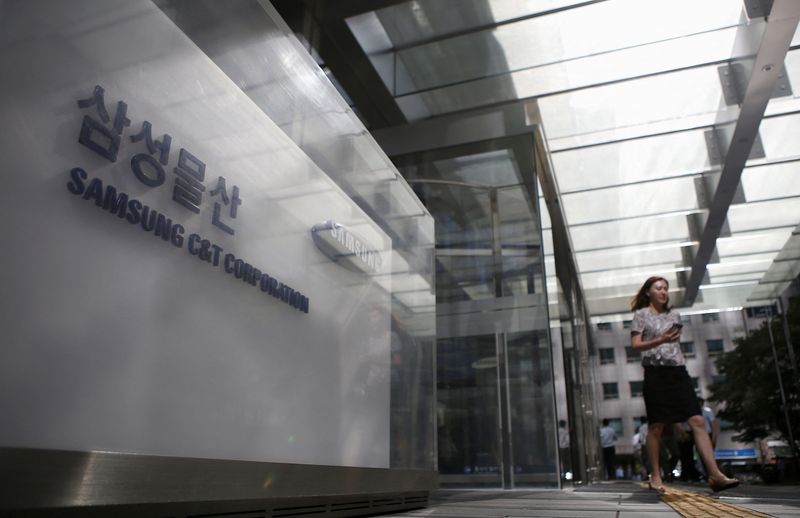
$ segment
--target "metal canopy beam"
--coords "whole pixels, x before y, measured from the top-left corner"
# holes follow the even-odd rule
[[[337,2],[309,0],[302,2],[295,0],[271,0],[274,7],[296,33],[301,33],[316,51],[353,101],[365,125],[370,129],[406,124],[407,120],[376,70],[349,28],[345,20],[351,3],[359,6],[364,2]],[[397,3],[401,0],[384,1],[374,0],[375,8]]]
[[[685,306],[693,304],[705,275],[707,266],[715,251],[717,239],[726,223],[727,213],[739,185],[742,172],[755,139],[767,105],[779,79],[779,75],[791,41],[800,20],[800,3],[796,0],[776,0],[765,23],[755,23],[742,27],[744,43],[753,42],[757,48],[753,58],[745,58],[746,64],[752,71],[736,121],[723,122],[718,126],[730,136],[721,171],[697,252],[692,265],[692,272],[687,284],[683,302]],[[761,39],[756,39],[761,32]]]

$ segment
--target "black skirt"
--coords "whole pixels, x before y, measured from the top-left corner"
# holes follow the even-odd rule
[[[653,423],[670,423],[683,422],[695,415],[702,415],[690,376],[684,366],[644,366],[644,375],[643,392],[648,422]]]

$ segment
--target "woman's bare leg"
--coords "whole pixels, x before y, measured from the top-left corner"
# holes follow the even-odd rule
[[[660,439],[663,429],[664,423],[649,423],[646,444],[648,456],[650,463],[651,470],[650,477],[652,485],[656,487],[663,486],[660,470],[660,461],[659,457],[660,449]]]
[[[711,441],[706,430],[704,418],[700,415],[696,415],[691,417],[688,421],[692,429],[695,442],[695,446],[702,460],[708,475],[709,482],[723,482],[729,479],[720,471],[716,462]]]

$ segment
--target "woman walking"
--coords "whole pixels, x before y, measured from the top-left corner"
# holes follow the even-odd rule
[[[671,311],[668,294],[668,281],[661,277],[650,277],[642,286],[631,302],[631,308],[634,314],[631,330],[631,343],[634,350],[641,352],[644,375],[643,392],[649,426],[647,433],[646,446],[651,468],[649,487],[663,494],[665,489],[661,476],[659,462],[659,441],[665,425],[687,421],[690,425],[697,449],[706,468],[710,487],[715,492],[735,487],[739,484],[738,480],[726,477],[719,469],[715,460],[712,445],[705,428],[705,422],[686,368],[679,341],[682,326],[679,315]]]

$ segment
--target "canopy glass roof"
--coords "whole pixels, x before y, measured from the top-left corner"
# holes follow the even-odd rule
[[[346,22],[409,122],[498,104],[537,104],[547,141],[583,286],[593,316],[626,312],[626,302],[646,276],[658,274],[669,279],[677,302],[691,276],[713,206],[717,178],[730,172],[726,158],[739,143],[729,146],[722,121],[740,122],[758,104],[747,86],[759,78],[746,67],[763,55],[785,13],[773,6],[772,20],[755,11],[747,12],[742,0],[603,0],[599,1],[537,0],[412,0],[351,17]],[[742,167],[738,193],[722,213],[727,215],[719,235],[709,238],[716,246],[698,287],[694,309],[720,309],[770,302],[800,273],[798,233],[800,218],[800,47],[796,19],[781,48],[771,50],[784,60],[785,71],[768,85],[773,94],[755,115],[760,121],[750,155]],[[466,180],[477,183],[498,177],[497,161],[486,171],[480,162],[471,163]]]

